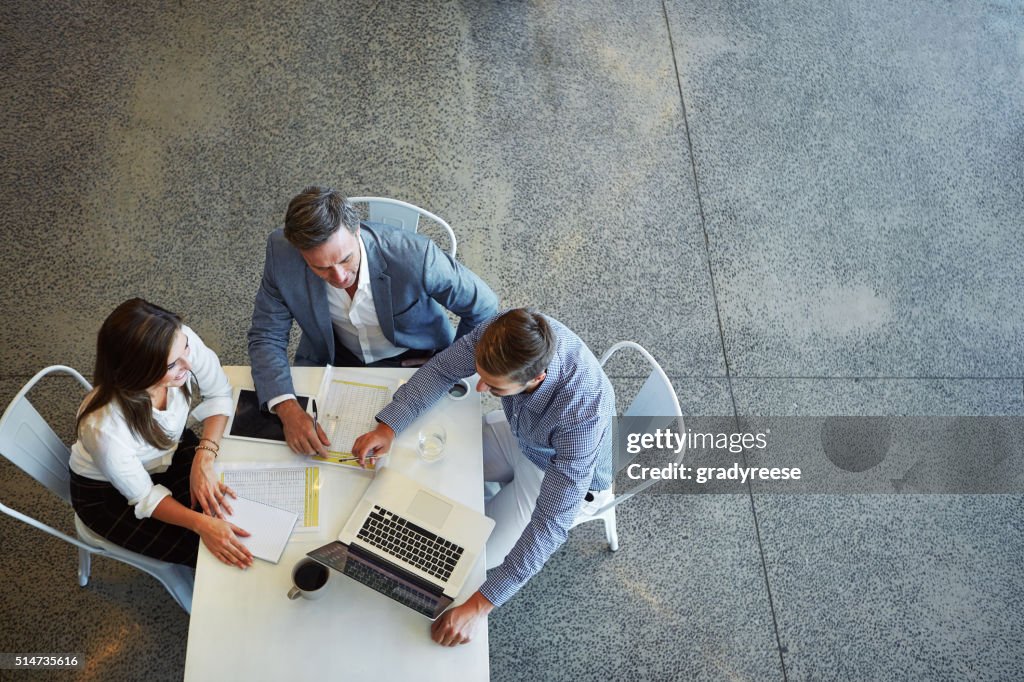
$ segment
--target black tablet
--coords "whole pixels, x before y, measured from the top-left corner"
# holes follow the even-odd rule
[[[251,389],[240,389],[235,405],[234,413],[228,427],[227,437],[279,442],[284,443],[285,439],[282,422],[276,415],[266,410],[261,409],[255,390]],[[309,401],[309,396],[297,396],[298,404],[305,410]]]

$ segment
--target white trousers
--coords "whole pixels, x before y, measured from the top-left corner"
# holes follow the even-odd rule
[[[501,484],[501,490],[485,503],[485,514],[497,523],[486,545],[487,570],[499,566],[516,543],[529,522],[536,505],[544,472],[523,455],[502,411],[498,410],[483,416],[483,465],[485,481]]]

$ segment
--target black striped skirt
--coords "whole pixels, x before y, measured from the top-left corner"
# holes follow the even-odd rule
[[[91,479],[79,475],[72,471],[70,485],[72,504],[78,516],[94,532],[112,542],[134,552],[169,562],[196,566],[199,536],[190,530],[151,518],[138,519],[126,499],[110,482]],[[186,507],[191,507],[190,492],[190,476],[192,463],[199,440],[190,429],[186,429],[166,472],[150,474],[154,484],[161,484],[168,488],[176,500]]]

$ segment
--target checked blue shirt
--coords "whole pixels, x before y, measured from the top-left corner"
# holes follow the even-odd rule
[[[612,484],[612,424],[615,413],[614,390],[593,354],[576,334],[552,318],[546,317],[556,336],[556,352],[543,381],[534,392],[500,398],[506,418],[524,456],[544,471],[539,497],[530,522],[502,564],[493,570],[479,590],[495,607],[504,604],[538,571],[563,542],[588,490],[604,490]],[[432,359],[395,393],[394,400],[376,416],[398,434],[446,393],[455,380],[475,375],[475,346],[493,319],[481,324]]]

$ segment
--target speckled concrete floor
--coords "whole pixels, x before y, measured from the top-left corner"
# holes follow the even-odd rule
[[[1014,4],[849,3],[589,2],[351,2],[85,3],[10,1],[0,6],[0,197],[3,243],[0,253],[0,403],[42,366],[61,362],[89,371],[97,324],[118,301],[139,294],[181,313],[228,364],[246,364],[245,338],[267,233],[280,222],[288,199],[309,182],[412,201],[447,217],[459,235],[460,255],[509,305],[534,304],[574,328],[598,353],[620,337],[638,340],[663,361],[688,414],[1024,414],[1024,303],[1022,133],[1024,9]],[[1012,679],[1024,676],[1019,589],[1024,580],[1021,497],[780,497],[758,496],[642,496],[621,508],[621,552],[605,553],[599,528],[581,527],[524,592],[490,618],[493,679]],[[83,652],[91,663],[81,679],[180,679],[189,621],[153,579],[118,564],[98,560],[89,588],[76,587],[73,550],[5,517],[0,520],[0,652],[43,649]],[[67,529],[68,516],[7,462],[0,462],[0,501]],[[47,412],[64,418],[75,409],[74,392],[59,382],[41,391]],[[639,367],[624,362],[610,372],[624,395],[636,390]]]

